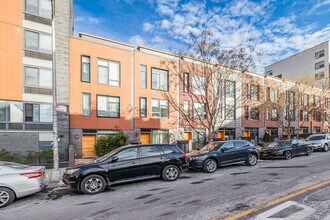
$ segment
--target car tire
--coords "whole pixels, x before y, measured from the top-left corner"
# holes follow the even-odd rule
[[[0,187],[0,208],[1,208],[5,207],[9,205],[13,202],[15,198],[15,194],[11,189],[3,187]]]
[[[287,151],[284,153],[284,157],[286,160],[290,160],[292,158],[292,154],[291,151]]]
[[[323,152],[324,150],[324,152],[328,152],[329,150],[328,144],[324,144]]]
[[[207,159],[204,163],[204,164],[203,168],[204,172],[208,173],[212,173],[216,171],[217,169],[217,162],[213,159]]]
[[[313,150],[312,148],[307,148],[306,156],[310,156],[312,154]]]
[[[89,195],[103,192],[106,186],[106,182],[104,178],[102,176],[95,174],[94,174],[86,177],[82,180],[80,190],[85,194],[89,194]]]
[[[249,166],[255,166],[258,162],[258,157],[254,154],[249,154],[247,157],[246,164]]]
[[[180,171],[178,167],[174,165],[169,165],[165,167],[164,166],[162,173],[162,179],[166,181],[174,181],[178,179],[180,175]]]

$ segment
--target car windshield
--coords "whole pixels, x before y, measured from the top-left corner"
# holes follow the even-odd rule
[[[324,135],[318,135],[316,136],[311,136],[307,139],[310,141],[324,140],[326,136]]]
[[[214,150],[218,145],[219,147],[219,143],[221,145],[225,142],[212,142],[206,145],[202,148],[201,147],[200,151],[209,151],[209,152]]]
[[[268,145],[267,148],[278,148],[283,147],[289,145],[291,145],[292,141],[293,140],[288,140],[286,141],[280,141],[274,142]]]
[[[29,166],[21,164],[15,163],[10,162],[0,161],[0,166],[1,166],[17,169],[22,169],[29,168]]]
[[[123,148],[121,147],[118,148],[112,151],[107,154],[104,155],[96,160],[96,162],[101,162],[107,159],[113,155],[115,154]]]

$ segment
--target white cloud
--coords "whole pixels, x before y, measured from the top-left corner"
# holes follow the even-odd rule
[[[153,30],[154,29],[154,25],[148,22],[145,22],[143,25],[143,29],[145,32],[149,32]]]
[[[81,16],[77,16],[77,18],[76,16],[74,20],[75,22],[86,23],[96,24],[98,25],[104,22],[104,19],[100,17],[96,17],[86,16],[88,17]]]
[[[161,24],[161,28],[166,29],[168,29],[172,26],[171,21],[170,23],[167,19],[163,19],[165,20],[162,20]]]
[[[129,43],[135,46],[142,45],[146,45],[145,42],[145,40],[139,35],[135,35],[133,36],[129,39]]]

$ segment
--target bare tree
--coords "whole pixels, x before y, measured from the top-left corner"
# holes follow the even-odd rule
[[[192,128],[196,132],[202,135],[205,135],[199,131],[200,127],[207,131],[206,138],[209,143],[216,135],[217,129],[230,121],[235,122],[235,117],[241,117],[241,115],[236,115],[237,110],[242,108],[241,98],[242,94],[241,90],[242,86],[242,76],[247,70],[255,68],[255,60],[259,55],[252,47],[246,46],[235,49],[223,49],[220,44],[219,40],[214,39],[213,34],[207,30],[203,30],[200,35],[190,34],[191,47],[188,48],[187,53],[179,53],[180,61],[178,67],[176,61],[170,60],[163,60],[162,65],[175,73],[176,79],[172,79],[171,83],[175,83],[180,89],[180,102],[177,101],[177,97],[171,93],[164,92],[163,96],[169,103],[172,108],[179,112],[181,125]]]

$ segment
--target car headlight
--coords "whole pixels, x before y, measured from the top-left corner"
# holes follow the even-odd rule
[[[199,160],[203,160],[207,157],[205,155],[203,156],[196,156],[191,159]]]
[[[65,170],[65,174],[69,174],[70,175],[79,170],[79,168],[74,168],[76,169],[67,169]]]

